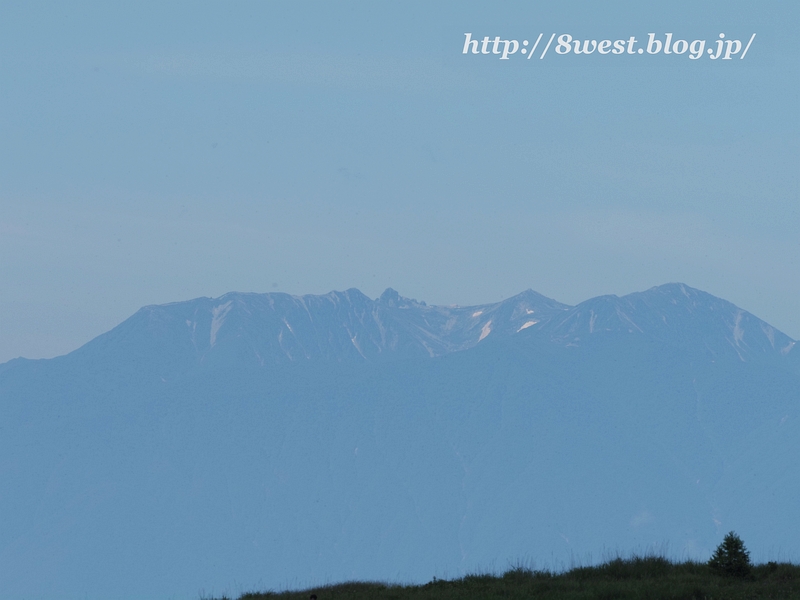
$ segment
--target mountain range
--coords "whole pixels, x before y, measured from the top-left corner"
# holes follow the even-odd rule
[[[729,530],[737,530],[757,559],[797,559],[800,536],[800,350],[795,340],[729,302],[679,283],[621,297],[604,295],[571,307],[529,290],[499,303],[474,306],[430,306],[389,289],[374,301],[355,289],[318,296],[237,293],[143,308],[124,322],[66,356],[45,360],[14,359],[0,367],[0,598],[179,598],[352,579],[420,581],[523,563],[555,567],[605,558],[608,553],[660,550],[677,557],[705,558]]]

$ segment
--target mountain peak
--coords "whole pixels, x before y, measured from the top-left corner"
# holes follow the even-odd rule
[[[401,297],[397,291],[390,287],[384,291],[378,299],[377,301],[385,304],[389,304],[396,303],[400,301]]]
[[[414,306],[426,306],[426,302],[421,302],[414,299],[407,298],[400,295],[397,291],[390,287],[388,287],[377,300],[378,303],[387,306],[395,308],[408,308]]]
[[[613,295],[598,296],[583,302],[547,324],[546,329],[552,340],[569,345],[580,345],[592,338],[608,335],[642,335],[664,343],[683,345],[689,344],[713,357],[728,355],[745,362],[762,356],[786,355],[795,343],[790,338],[748,312],[723,299],[681,283],[670,283],[620,297]]]
[[[387,360],[391,357],[436,356],[469,349],[486,339],[506,338],[525,331],[524,337],[571,346],[596,343],[610,336],[643,336],[664,343],[693,346],[716,357],[727,355],[745,361],[761,356],[788,355],[796,342],[732,303],[681,283],[670,283],[620,297],[614,295],[598,296],[573,307],[557,302],[530,289],[500,302],[470,306],[436,306],[405,297],[389,287],[374,301],[355,288],[318,295],[295,296],[278,292],[262,294],[232,292],[217,298],[199,298],[190,301],[145,307],[122,324],[86,345],[80,352],[115,353],[129,362],[144,361],[155,364],[167,359],[186,365],[238,365],[247,362],[261,366],[306,360],[355,361]],[[790,359],[798,363],[796,348]]]

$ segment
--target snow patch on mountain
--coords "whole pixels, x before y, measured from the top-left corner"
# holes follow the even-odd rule
[[[212,309],[212,320],[210,330],[210,346],[213,347],[216,342],[216,337],[219,330],[223,324],[227,315],[230,310],[232,305],[232,301],[229,301],[217,306]]]

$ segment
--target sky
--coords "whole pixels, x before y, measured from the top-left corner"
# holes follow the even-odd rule
[[[67,353],[123,321],[142,306],[241,291],[316,294],[355,287],[375,298],[387,287],[430,304],[476,304],[499,301],[529,288],[571,305],[601,294],[622,295],[676,280],[728,299],[798,340],[800,333],[800,59],[798,2],[417,2],[75,2],[66,3],[0,2],[0,363],[19,356],[45,358]],[[753,40],[744,59],[692,59],[686,54],[558,54],[556,40],[540,59],[550,34],[597,41],[635,38],[645,51],[649,32],[658,40],[706,40],[709,50],[720,40]],[[541,41],[534,56],[463,53],[466,33],[482,38]]]

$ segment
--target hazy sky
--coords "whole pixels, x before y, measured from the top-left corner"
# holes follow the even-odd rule
[[[426,2],[139,2],[0,3],[0,359],[48,357],[68,352],[122,321],[142,306],[239,291],[317,293],[356,287],[374,298],[389,286],[428,303],[469,304],[497,301],[529,288],[567,303],[679,281],[728,299],[800,339],[800,36],[800,2],[779,2],[604,2],[434,3]],[[679,39],[746,40],[757,34],[744,60],[689,59],[687,55],[557,55],[552,47],[544,59],[463,54],[464,33],[523,41],[567,33],[580,40],[637,39],[640,46],[650,32]]]

